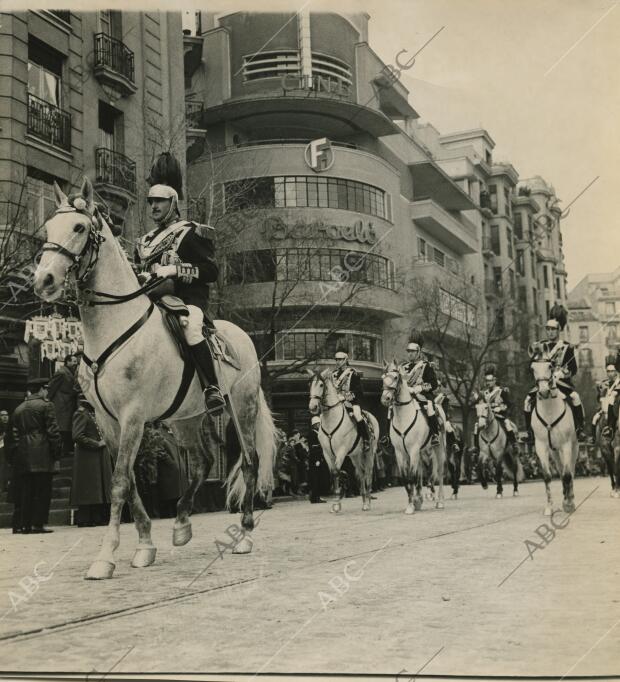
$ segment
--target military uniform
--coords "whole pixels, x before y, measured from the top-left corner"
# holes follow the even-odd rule
[[[618,412],[617,408],[620,391],[620,374],[613,379],[607,379],[597,383],[596,389],[597,391],[597,398],[601,406],[592,419],[591,425],[592,427],[592,443],[596,438],[596,431],[598,423],[604,413],[603,402],[605,398],[607,405],[606,412],[608,432],[603,431],[603,435],[612,436],[616,429],[618,418]]]
[[[450,400],[447,394],[440,388],[434,400],[436,406],[443,412],[445,419],[444,427],[446,434],[446,443],[451,453],[456,448],[460,449],[454,427],[451,422],[451,407]]]
[[[423,406],[427,416],[430,430],[433,437],[438,437],[439,429],[438,421],[434,403],[435,393],[438,383],[435,371],[430,363],[424,358],[419,360],[407,362],[400,367],[408,374],[407,383],[410,388],[410,392],[415,396],[419,403]]]
[[[363,390],[360,372],[349,366],[347,361],[346,364],[333,370],[331,374],[331,379],[336,389],[352,407],[352,414],[358,426],[358,432],[364,443],[364,447],[368,447],[371,436],[370,431],[362,412],[361,405],[361,400],[363,397]]]

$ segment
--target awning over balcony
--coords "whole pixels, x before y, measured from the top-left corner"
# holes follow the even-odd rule
[[[414,201],[428,198],[432,199],[444,209],[453,210],[469,210],[478,208],[472,199],[433,161],[427,160],[408,164],[413,180]]]
[[[470,224],[462,223],[444,210],[435,202],[431,199],[416,201],[411,204],[410,216],[414,221],[433,235],[440,241],[458,253],[463,254],[477,252],[479,247],[476,233]]]
[[[326,97],[303,97],[286,95],[279,97],[273,96],[230,101],[218,106],[206,109],[203,114],[201,127],[205,128],[222,121],[234,121],[235,125],[255,132],[260,129],[271,130],[287,130],[293,121],[297,130],[322,130],[327,137],[341,138],[349,134],[367,132],[376,137],[399,133],[400,129],[381,112],[345,100]],[[271,135],[271,137],[280,137],[283,135]]]

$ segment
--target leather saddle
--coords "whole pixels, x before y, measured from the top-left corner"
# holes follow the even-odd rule
[[[163,295],[155,303],[160,308],[166,326],[177,346],[181,357],[185,361],[192,360],[183,330],[182,318],[189,315],[188,306],[179,298],[172,295]],[[218,333],[212,320],[205,315],[203,327],[203,334],[208,343],[213,355],[226,362],[236,369],[240,369],[240,364],[236,351],[227,345],[225,338]]]

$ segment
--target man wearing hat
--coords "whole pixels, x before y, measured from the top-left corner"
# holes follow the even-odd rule
[[[51,501],[51,486],[55,463],[59,459],[61,450],[61,439],[56,420],[54,406],[47,398],[48,379],[32,379],[26,384],[30,393],[16,409],[11,418],[12,438],[14,445],[12,457],[15,474],[20,477],[21,507],[21,529],[23,533],[48,533],[53,531],[43,528],[47,518]]]
[[[608,363],[606,369],[607,379],[602,381],[597,384],[597,396],[600,405],[603,398],[606,398],[607,406],[607,424],[603,430],[603,435],[608,438],[613,438],[616,429],[618,417],[617,405],[618,397],[620,390],[620,377],[614,363]],[[594,414],[591,424],[591,437],[590,442],[593,444],[596,440],[596,435],[597,425],[603,414],[603,406]]]
[[[414,333],[410,338],[407,348],[408,361],[401,366],[408,374],[407,382],[411,392],[423,408],[426,414],[431,436],[431,445],[435,446],[439,444],[439,425],[434,402],[435,394],[438,384],[436,374],[432,366],[424,356],[422,351],[423,341],[422,334]]]
[[[308,481],[310,492],[310,503],[323,503],[327,501],[320,497],[321,484],[322,478],[321,473],[324,462],[322,448],[318,439],[318,434],[320,427],[320,416],[313,416],[311,419],[311,425],[307,438],[309,447],[308,466]]]
[[[346,402],[350,404],[353,417],[356,422],[359,434],[363,441],[364,448],[368,448],[370,441],[370,433],[366,422],[363,416],[360,402],[363,396],[363,391],[361,377],[360,373],[349,365],[348,353],[345,348],[341,347],[335,352],[336,368],[331,374],[332,380],[336,388],[344,397]]]
[[[181,186],[182,182],[179,164],[171,154],[162,154],[151,171],[150,179],[151,185],[148,195],[151,216],[156,224],[155,229],[140,238],[136,246],[135,260],[141,272],[167,279],[151,294],[156,297],[171,293],[182,299],[189,309],[184,333],[204,390],[207,412],[214,415],[220,413],[225,406],[225,401],[219,388],[210,347],[203,335],[203,327],[209,299],[209,284],[216,281],[219,270],[215,260],[214,231],[211,227],[180,219],[178,200],[182,197]]]
[[[496,418],[500,420],[504,427],[508,443],[516,446],[516,436],[511,422],[508,417],[508,413],[512,406],[512,402],[508,388],[498,385],[497,380],[495,367],[491,366],[487,368],[484,376],[485,386],[482,392],[483,397],[489,404]],[[477,422],[474,428],[475,445],[479,452],[478,429]]]
[[[571,408],[578,439],[583,440],[583,428],[585,417],[580,397],[573,387],[572,380],[578,370],[573,346],[560,338],[561,325],[559,321],[551,317],[547,320],[546,329],[547,339],[536,343],[531,348],[531,361],[538,361],[543,360],[552,362],[555,383],[560,390],[567,397],[567,401]],[[531,433],[531,416],[535,402],[536,387],[526,397],[524,410],[529,433]]]

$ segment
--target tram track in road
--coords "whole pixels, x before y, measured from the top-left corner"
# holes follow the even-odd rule
[[[259,575],[235,580],[222,584],[124,607],[70,619],[49,625],[41,626],[27,630],[0,635],[0,643],[24,641],[61,633],[114,619],[130,616],[175,604],[181,604],[204,595],[216,594],[226,590],[249,585],[271,578],[299,572],[323,565],[328,566],[341,561],[347,561],[376,553],[379,548],[375,547],[361,551],[344,554],[280,571],[263,572]],[[441,531],[423,537],[394,542],[383,550],[387,552],[431,540],[463,533],[507,522],[520,517],[538,513],[532,510],[520,512],[486,522],[478,523],[462,528]],[[311,530],[316,532],[316,527]]]

